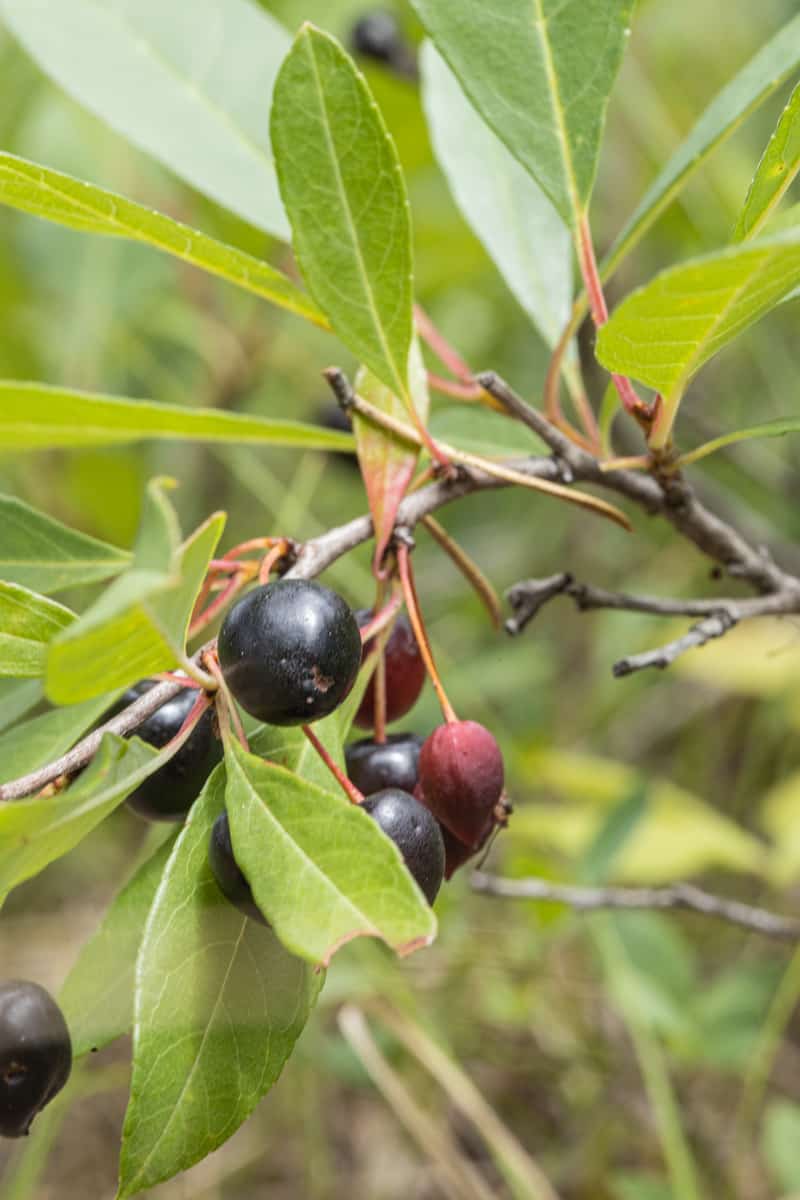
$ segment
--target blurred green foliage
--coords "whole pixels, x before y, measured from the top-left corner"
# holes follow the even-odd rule
[[[399,965],[374,946],[355,944],[335,962],[320,1005],[282,1082],[224,1152],[155,1195],[379,1200],[445,1194],[335,1026],[340,1003],[386,1001],[445,1045],[566,1200],[657,1200],[728,1196],[768,1200],[800,1190],[796,1151],[800,1118],[798,974],[787,949],[696,918],[647,914],[595,921],[555,908],[477,898],[459,879],[438,902],[441,936],[432,950]],[[478,601],[424,531],[418,532],[418,589],[455,709],[492,727],[505,752],[516,815],[489,859],[510,874],[577,880],[593,861],[606,877],[654,883],[694,874],[720,892],[790,910],[800,867],[800,660],[797,629],[790,621],[743,628],[668,672],[613,680],[613,660],[664,638],[664,622],[629,614],[580,614],[556,600],[516,642],[492,632]],[[0,212],[0,375],[254,414],[315,420],[329,403],[320,370],[355,365],[328,334],[143,247],[85,236],[4,210]],[[313,453],[159,445],[0,458],[0,487],[87,533],[130,547],[148,477],[168,473],[180,482],[173,499],[187,530],[221,507],[230,513],[225,546],[268,532],[304,539],[365,510],[360,478],[345,459]],[[609,245],[655,172],[721,85],[796,9],[792,0],[641,0],[629,53],[613,98],[592,216],[600,250]],[[366,73],[400,151],[412,200],[418,298],[474,368],[492,366],[533,399],[539,397],[547,352],[456,210],[433,159],[415,86],[369,66]],[[445,509],[442,519],[501,591],[520,578],[566,570],[610,589],[713,594],[707,564],[666,530],[637,516],[634,537],[539,496],[499,491]],[[180,184],[56,91],[0,29],[1,147],[97,182],[279,263],[270,241]],[[121,810],[61,862],[10,896],[0,926],[0,957],[9,970],[58,985],[105,902],[157,836]],[[678,438],[686,448],[735,427],[790,415],[797,409],[797,304],[783,306],[705,369],[683,405]],[[762,148],[792,88],[788,85],[710,160],[613,280],[611,302],[662,267],[728,239]],[[692,470],[701,494],[793,569],[800,567],[800,439],[734,445]],[[37,1149],[0,1150],[7,1197],[111,1195],[123,1090],[99,1097],[80,1080],[50,1163],[33,1163]],[[377,1017],[381,1051],[432,1121],[451,1130],[460,1154],[479,1165],[500,1197],[514,1194],[495,1172],[485,1144]],[[345,39],[361,0],[262,0],[291,30],[308,17]],[[336,563],[327,578],[357,606],[373,600],[367,547]],[[438,398],[432,427],[450,436],[504,437],[496,423]],[[591,854],[634,787],[645,797],[611,853]],[[407,724],[426,733],[438,718],[429,688]],[[96,1067],[96,1090],[121,1056],[112,1049]],[[81,610],[95,593],[75,589],[63,601]],[[409,9],[395,6],[411,38],[421,36]],[[620,453],[634,445],[620,423],[614,432]],[[589,376],[598,403],[605,383],[596,371]]]

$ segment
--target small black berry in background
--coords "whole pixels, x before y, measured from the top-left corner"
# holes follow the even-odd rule
[[[416,59],[413,47],[406,41],[397,18],[391,11],[376,9],[363,14],[355,23],[350,33],[350,45],[354,53],[389,67],[397,74],[413,79],[417,77]]]
[[[404,613],[397,617],[385,647],[386,715],[387,723],[396,720],[405,715],[417,701],[424,685],[426,677],[426,669],[410,624]],[[354,720],[360,728],[371,729],[374,725],[375,691],[374,674],[368,685]],[[373,614],[371,610],[357,610],[355,615],[360,628],[372,621]],[[368,654],[374,642],[370,639],[364,646],[364,654]]]
[[[228,611],[218,637],[218,653],[223,676],[234,697],[249,714],[271,725],[307,724],[331,713],[347,695],[356,677],[361,661],[361,638],[354,614],[342,597],[330,589],[313,581],[288,579],[262,585],[249,592]]]
[[[417,782],[419,757],[423,739],[414,733],[397,733],[387,737],[386,742],[380,743],[370,738],[357,741],[345,747],[346,764],[348,777],[366,797],[385,788],[393,787],[412,793]]]
[[[10,981],[0,984],[0,1136],[11,1138],[27,1135],[34,1118],[66,1084],[70,1074],[72,1062],[71,1039],[61,1010],[46,990],[35,983],[26,981]]]
[[[433,904],[442,882],[445,864],[445,852],[440,828],[432,814],[410,794],[397,788],[388,788],[369,796],[362,804],[363,809],[371,815],[385,834],[396,844],[402,855],[406,866],[430,904]]]
[[[127,805],[141,816],[152,821],[182,821],[202,789],[210,773],[222,757],[222,745],[215,731],[213,709],[209,708],[198,721],[187,741],[166,764],[143,782],[126,800]],[[187,687],[182,689],[141,723],[132,733],[156,749],[161,749],[178,733],[196,701],[199,690]],[[104,716],[104,721],[121,712],[153,687],[154,681],[144,680],[128,690]]]
[[[209,865],[220,890],[227,900],[246,916],[266,926],[268,923],[256,904],[249,883],[237,863],[234,856],[227,813],[223,812],[215,820],[210,837],[208,853]]]

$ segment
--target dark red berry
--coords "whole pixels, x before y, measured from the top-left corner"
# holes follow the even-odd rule
[[[348,777],[365,796],[388,787],[394,787],[412,793],[417,783],[419,757],[423,739],[414,733],[398,733],[389,736],[385,742],[379,743],[371,739],[362,739],[345,747],[345,754]]]
[[[64,1086],[70,1074],[72,1062],[71,1038],[61,1010],[46,990],[34,983],[26,981],[10,981],[0,985],[0,1136],[12,1138],[27,1135],[34,1118]]]
[[[425,803],[436,817],[460,841],[475,851],[484,843],[496,819],[496,809],[501,800],[504,782],[504,769],[501,751],[495,739],[485,727],[474,721],[455,721],[437,727],[425,742],[420,753],[419,781]]]
[[[405,715],[415,704],[425,683],[426,673],[425,666],[408,619],[404,614],[399,614],[385,647],[386,715],[387,722],[394,721]],[[375,680],[373,675],[353,722],[361,728],[370,729],[374,728]],[[355,615],[360,628],[372,621],[373,613],[369,610],[358,610]],[[364,646],[364,655],[368,653],[374,644],[371,638]]]
[[[355,617],[341,595],[318,583],[302,580],[281,580],[253,589],[232,607],[223,623],[218,640],[219,660],[225,680],[238,703],[251,715],[267,723],[277,725],[304,724],[328,715],[343,701],[354,681],[361,662],[361,640]]]
[[[385,834],[396,844],[402,855],[406,866],[431,905],[434,901],[442,882],[445,863],[445,854],[441,831],[432,814],[409,793],[397,788],[387,788],[365,799],[362,806],[373,818]]]
[[[157,821],[176,821],[184,818],[203,787],[209,775],[222,756],[222,745],[215,731],[213,708],[209,708],[200,718],[188,739],[171,759],[127,797],[126,805],[147,819]],[[134,730],[133,734],[158,750],[163,748],[179,731],[198,697],[198,689],[186,687],[160,707]],[[104,721],[122,711],[154,686],[153,680],[144,680],[128,690],[104,716]]]
[[[231,839],[227,813],[223,812],[215,820],[210,837],[208,853],[209,865],[220,890],[227,900],[248,917],[264,925],[268,923],[256,904],[249,883],[235,860]]]
[[[481,847],[475,848],[466,845],[454,836],[446,826],[441,826],[442,837],[445,849],[445,866],[444,877],[449,881],[453,874],[478,852]]]

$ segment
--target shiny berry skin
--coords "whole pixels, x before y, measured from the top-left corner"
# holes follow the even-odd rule
[[[223,812],[215,820],[209,840],[208,858],[211,871],[220,890],[227,900],[246,916],[266,926],[269,924],[255,903],[252,891],[234,856],[227,813]]]
[[[423,739],[414,733],[398,733],[389,736],[383,744],[370,739],[362,739],[345,747],[347,773],[350,779],[364,795],[369,795],[386,788],[393,787],[412,793],[417,783],[419,757]]]
[[[280,580],[251,590],[229,610],[218,637],[218,653],[223,676],[234,697],[249,714],[272,725],[306,724],[329,714],[342,702],[353,684],[361,662],[361,638],[354,614],[340,595],[317,582],[301,580]]]
[[[445,854],[441,831],[432,814],[409,793],[397,788],[388,788],[369,796],[360,806],[372,816],[382,830],[398,846],[408,870],[429,902],[433,904],[442,882],[445,863]]]
[[[351,32],[350,43],[355,53],[391,65],[403,50],[404,44],[399,24],[395,16],[390,12],[383,10],[375,10],[365,14],[357,20]]]
[[[386,709],[387,723],[396,720],[408,713],[418,699],[426,679],[425,665],[408,619],[401,613],[396,620],[385,647]],[[375,678],[373,674],[353,722],[361,728],[368,729],[374,728]],[[369,623],[373,616],[371,610],[358,610],[355,615],[360,628]],[[373,643],[372,638],[363,646],[365,655],[371,650]]]
[[[27,1135],[34,1118],[64,1086],[70,1074],[72,1062],[71,1039],[61,1010],[46,990],[34,983],[26,981],[10,981],[0,984],[0,1136],[11,1138]]]
[[[496,809],[501,800],[504,783],[504,767],[501,751],[495,739],[485,727],[474,721],[454,721],[437,727],[422,746],[419,764],[419,782],[425,803],[440,823],[447,827],[458,840],[475,851],[483,844],[497,818]]]
[[[222,743],[216,735],[213,709],[209,708],[201,717],[187,741],[166,764],[143,782],[126,800],[127,805],[141,816],[152,821],[182,821],[202,789],[210,773],[222,757]],[[131,734],[160,750],[178,733],[197,699],[198,689],[186,687],[142,722]],[[122,711],[154,686],[153,681],[143,680],[127,691],[105,716],[104,721]]]

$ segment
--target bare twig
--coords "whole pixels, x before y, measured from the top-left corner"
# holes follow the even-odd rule
[[[509,879],[474,870],[470,878],[471,888],[480,893],[497,897],[534,900],[551,903],[560,903],[581,912],[608,910],[669,910],[681,909],[720,919],[768,937],[793,941],[800,940],[800,921],[736,901],[716,896],[688,883],[682,882],[663,887],[586,887],[553,883],[539,878]]]

